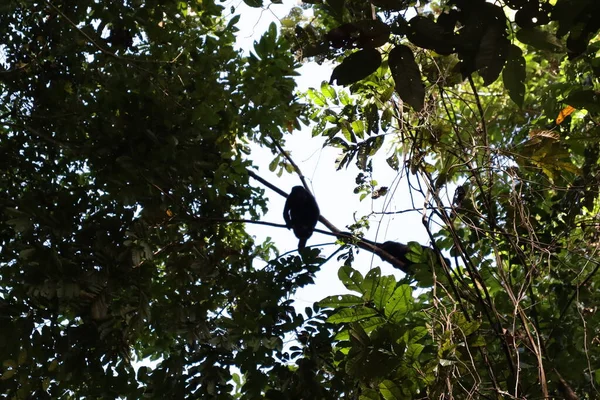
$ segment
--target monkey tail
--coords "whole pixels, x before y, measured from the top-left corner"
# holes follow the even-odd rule
[[[300,251],[305,248],[307,242],[307,238],[301,238],[299,241],[298,246],[298,250]]]

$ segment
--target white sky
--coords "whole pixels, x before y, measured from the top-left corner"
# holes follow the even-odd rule
[[[353,192],[357,170],[354,164],[346,170],[336,171],[334,163],[340,151],[322,147],[322,138],[312,138],[310,127],[287,136],[285,147],[308,179],[316,196],[322,215],[342,230],[353,221],[354,212],[359,218],[372,210],[381,211],[389,199],[383,198],[373,201],[369,197],[361,202]],[[252,51],[253,42],[258,39],[271,23],[286,15],[295,2],[284,0],[284,5],[271,4],[267,10],[250,8],[240,1],[226,3],[226,7],[235,6],[235,14],[240,14],[238,45],[246,51]],[[401,242],[418,241],[423,244],[428,244],[428,236],[421,222],[421,213],[417,211],[385,218],[379,223],[377,219],[372,219],[371,229],[366,237],[379,241],[392,240]],[[315,283],[299,291],[296,296],[296,308],[300,311],[327,296],[348,293],[336,275],[341,264],[334,257],[317,273]],[[286,191],[301,183],[296,175],[287,174],[279,178],[268,170],[269,163],[273,158],[269,150],[253,148],[252,159],[259,168],[259,175]],[[269,235],[282,253],[297,249],[297,240],[291,230],[247,224],[247,230],[260,241]],[[300,70],[301,75],[296,78],[299,90],[305,90],[310,87],[319,88],[322,81],[329,81],[333,66],[306,62]],[[397,173],[385,163],[385,152],[389,154],[389,145],[386,141],[374,163],[374,177],[380,185],[394,189]],[[373,267],[381,266],[382,274],[400,276],[400,272],[370,253],[362,250],[353,266],[364,275]],[[264,218],[265,221],[283,223],[282,212],[285,199],[266,188],[266,194],[269,200],[269,211]],[[412,208],[406,180],[402,179],[387,211],[402,210]],[[333,237],[315,233],[308,241],[308,245],[329,244],[323,247],[325,256],[336,250]],[[422,207],[423,199],[416,199],[415,207]],[[326,229],[320,222],[316,228]]]

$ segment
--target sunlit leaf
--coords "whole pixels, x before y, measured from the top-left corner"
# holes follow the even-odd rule
[[[361,273],[349,266],[342,266],[338,272],[338,276],[347,289],[351,291],[362,292],[362,289],[361,289],[363,281],[363,277]]]

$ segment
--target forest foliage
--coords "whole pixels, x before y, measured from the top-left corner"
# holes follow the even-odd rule
[[[234,49],[237,16],[215,1],[52,1],[6,0],[0,6],[0,280],[0,391],[10,398],[178,398],[359,399],[544,398],[591,399],[600,396],[599,224],[600,3],[594,0],[509,0],[492,2],[460,0],[312,0],[292,9],[279,28],[272,24],[247,57]],[[337,243],[335,253],[316,246],[282,256],[270,241],[259,243],[244,230],[250,224],[263,224],[276,231],[286,229],[282,221],[260,221],[267,209],[266,190],[284,195],[276,182],[267,182],[256,173],[250,145],[271,149],[273,170],[301,175],[285,138],[307,124],[341,155],[332,170],[357,165],[356,194],[362,198],[390,198],[394,192],[377,184],[372,160],[386,156],[387,165],[408,181],[405,189],[426,199],[424,224],[430,236],[430,248],[409,242],[408,263],[400,264],[363,238],[376,215],[348,216],[348,227],[332,226],[324,209],[321,222]],[[314,282],[315,273],[325,265],[339,268],[339,278],[351,293],[328,297],[299,313],[292,304],[295,291]],[[319,87],[296,94],[294,79],[301,62],[334,62],[335,68]],[[363,276],[353,260],[358,248],[377,253],[383,261]],[[400,280],[384,273],[388,261],[406,273]],[[156,366],[134,368],[134,360],[155,360]],[[251,7],[277,7],[257,0],[247,0]]]

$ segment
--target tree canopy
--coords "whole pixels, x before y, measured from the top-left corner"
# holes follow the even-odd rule
[[[8,398],[176,398],[307,399],[598,398],[600,385],[599,230],[600,3],[593,0],[509,0],[492,2],[457,0],[312,0],[292,9],[279,28],[272,24],[247,57],[234,49],[238,17],[215,1],[48,1],[6,0],[0,7],[0,319],[0,389]],[[356,196],[392,203],[398,191],[378,183],[373,161],[385,157],[389,168],[402,177],[403,190],[425,200],[410,211],[421,214],[431,242],[388,245],[365,239],[379,214],[355,215],[349,208],[347,226],[333,226],[323,208],[318,229],[328,231],[335,248],[308,245],[303,251],[281,254],[270,239],[260,243],[245,230],[251,224],[261,224],[276,232],[286,230],[283,221],[262,221],[268,206],[266,193],[286,196],[278,184],[257,174],[252,148],[259,145],[272,151],[271,169],[306,182],[285,140],[305,124],[340,155],[331,171],[357,165]],[[339,268],[338,276],[350,293],[327,297],[301,312],[294,308],[293,293],[314,282],[315,273],[324,267]],[[294,79],[301,62],[331,62],[336,66],[319,87],[297,94]],[[355,257],[358,250],[376,253],[382,260],[366,274],[358,272]],[[154,360],[155,366],[135,367],[134,360]],[[404,272],[401,280],[385,273],[394,267]],[[254,0],[245,1],[251,7],[277,7]]]

